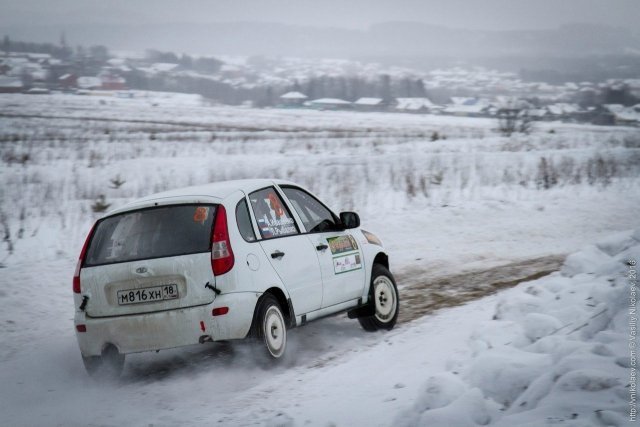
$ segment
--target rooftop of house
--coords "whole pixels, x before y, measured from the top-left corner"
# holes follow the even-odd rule
[[[423,97],[419,97],[407,98],[402,97],[400,98],[396,98],[396,109],[403,110],[419,110],[423,108],[429,108],[435,105],[427,98]]]
[[[450,113],[461,113],[468,114],[479,113],[486,109],[489,106],[480,104],[472,105],[457,105],[453,104],[455,105],[450,105],[445,108],[443,112]]]
[[[308,97],[304,94],[300,92],[296,91],[292,91],[284,94],[279,97],[282,99],[294,100],[296,99],[300,100],[301,99],[307,99]]]
[[[366,97],[362,97],[357,100],[356,100],[354,104],[358,105],[377,106],[382,104],[384,99],[380,98]]]

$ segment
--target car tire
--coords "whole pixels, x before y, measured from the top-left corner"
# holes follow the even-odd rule
[[[370,316],[359,317],[358,320],[363,329],[370,332],[381,330],[390,330],[395,326],[399,312],[399,295],[393,275],[386,267],[380,264],[374,264],[372,270],[369,297],[369,303],[374,305],[374,314]]]
[[[276,361],[282,359],[286,349],[287,337],[287,323],[281,307],[276,298],[272,295],[268,293],[262,296],[257,304],[255,312],[251,331],[251,335],[257,345],[258,356],[269,361]]]
[[[82,358],[85,369],[90,376],[98,378],[115,378],[119,377],[123,370],[125,359],[125,355],[119,353],[118,349],[112,345],[108,345],[103,351],[101,356],[82,356]]]

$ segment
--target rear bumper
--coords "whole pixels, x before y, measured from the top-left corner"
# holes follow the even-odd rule
[[[244,338],[249,332],[257,299],[261,295],[251,292],[242,292],[219,295],[212,304],[201,306],[145,314],[98,318],[87,317],[83,312],[77,312],[74,321],[75,325],[86,325],[86,332],[75,332],[83,356],[96,356],[101,354],[106,345],[114,344],[122,354],[157,350],[197,344],[203,335],[210,336],[214,341]],[[212,317],[212,310],[218,307],[229,307],[228,314]]]

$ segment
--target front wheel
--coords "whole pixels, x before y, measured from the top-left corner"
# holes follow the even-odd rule
[[[280,359],[283,355],[285,351],[287,338],[286,322],[279,303],[273,295],[266,294],[259,300],[255,313],[252,328],[252,336],[257,341],[261,348],[261,353],[271,360]]]
[[[391,330],[396,323],[399,312],[399,296],[395,280],[391,272],[387,268],[380,264],[373,264],[369,298],[369,304],[373,304],[375,310],[373,315],[358,318],[360,324],[366,331]]]

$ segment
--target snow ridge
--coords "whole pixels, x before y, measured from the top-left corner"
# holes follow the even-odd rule
[[[469,360],[451,362],[451,371],[429,376],[412,406],[399,412],[393,425],[406,427],[431,425],[474,426],[481,425],[504,426],[547,426],[560,424],[564,426],[629,425],[629,394],[631,362],[627,343],[629,336],[629,310],[638,306],[631,297],[628,275],[631,261],[640,259],[640,229],[632,233],[617,234],[569,256],[560,272],[523,284],[503,294],[496,305],[493,319],[478,326],[469,341]]]

